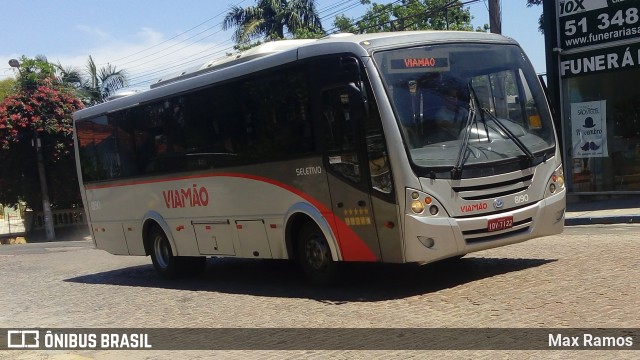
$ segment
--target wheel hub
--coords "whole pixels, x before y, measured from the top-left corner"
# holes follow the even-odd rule
[[[168,267],[169,249],[161,237],[158,237],[154,242],[154,251],[156,255],[156,259],[160,267],[164,269]]]
[[[306,247],[306,255],[308,264],[313,268],[317,270],[321,269],[327,265],[325,264],[329,261],[328,257],[329,251],[327,244],[319,238],[315,236],[307,240]]]

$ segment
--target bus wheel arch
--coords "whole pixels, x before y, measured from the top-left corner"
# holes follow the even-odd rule
[[[174,279],[183,276],[191,276],[201,274],[206,267],[206,256],[177,256],[175,244],[170,237],[170,233],[157,222],[153,220],[146,220],[143,226],[143,237],[145,252],[151,256],[153,265],[156,271],[163,277],[169,279]]]
[[[156,227],[163,231],[171,247],[173,256],[178,256],[176,244],[169,227],[164,220],[158,213],[154,212],[150,212],[145,215],[143,222],[142,233],[145,252],[147,255],[151,255],[151,251],[153,250],[153,245],[150,238],[150,233],[153,228]]]
[[[174,248],[170,243],[165,231],[155,222],[150,222],[153,223],[148,226],[145,238],[145,248],[151,257],[154,268],[162,277],[170,279],[176,278],[179,274],[179,264],[178,257],[173,253],[175,252]]]
[[[297,262],[305,276],[313,283],[317,285],[324,285],[331,284],[335,279],[339,271],[338,269],[340,259],[337,244],[329,225],[318,212],[317,217],[312,216],[313,213],[303,212],[294,212],[287,217],[285,232],[285,240],[289,259]]]
[[[285,218],[285,241],[287,253],[289,259],[296,259],[299,255],[299,238],[307,224],[315,226],[321,231],[328,245],[331,252],[331,257],[334,262],[341,261],[342,257],[338,245],[337,240],[327,221],[316,208],[307,203],[298,203],[291,207]]]
[[[334,258],[334,253],[330,248],[329,242],[324,233],[316,223],[312,221],[308,221],[301,224],[298,230],[295,243],[297,244],[296,250],[296,259],[302,271],[308,280],[317,285],[325,285],[332,284],[337,277],[339,264]]]

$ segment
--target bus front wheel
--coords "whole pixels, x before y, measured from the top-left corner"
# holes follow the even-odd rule
[[[338,264],[333,261],[330,247],[325,236],[319,228],[314,224],[309,222],[304,225],[301,230],[299,235],[298,258],[303,271],[307,278],[313,283],[317,285],[327,285],[334,282],[338,271]]]

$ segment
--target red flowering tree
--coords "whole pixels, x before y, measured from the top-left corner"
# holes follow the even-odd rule
[[[15,95],[6,97],[0,104],[0,178],[0,203],[15,204],[20,200],[25,201],[30,208],[40,210],[42,207],[39,177],[37,165],[37,156],[34,140],[37,136],[40,140],[49,190],[50,201],[54,207],[70,207],[81,203],[75,166],[72,132],[72,113],[83,107],[83,103],[68,90],[60,86],[54,78],[46,77],[26,86]]]

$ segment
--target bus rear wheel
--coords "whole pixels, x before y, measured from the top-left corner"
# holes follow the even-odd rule
[[[327,285],[333,283],[337,277],[338,269],[338,264],[333,261],[331,250],[326,238],[320,229],[314,224],[309,222],[304,225],[299,234],[298,258],[303,271],[308,280],[314,284],[319,285]]]
[[[206,257],[178,257],[173,255],[171,245],[165,233],[159,227],[154,227],[150,232],[149,237],[151,244],[151,249],[150,253],[153,265],[156,271],[163,277],[169,279],[174,279],[183,276],[195,275],[201,273],[206,268]]]

